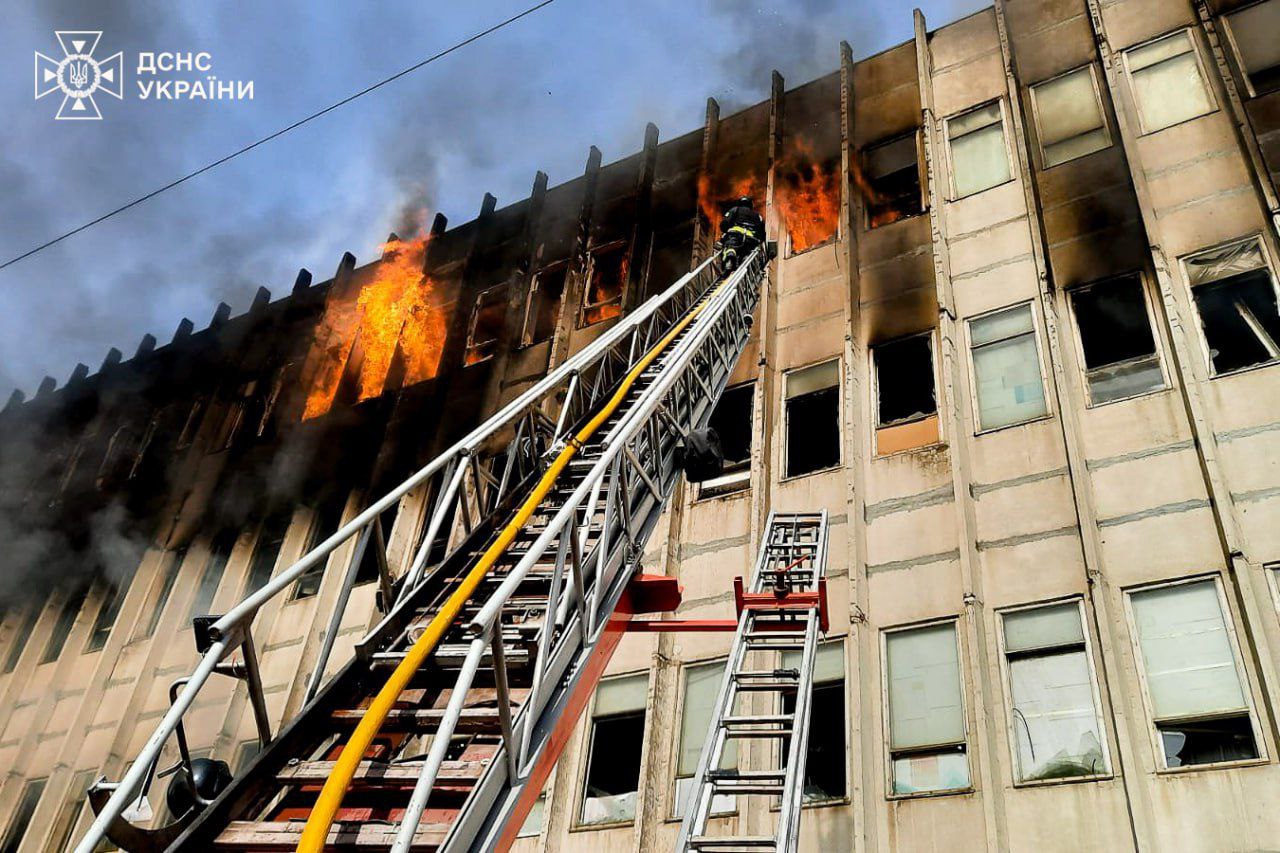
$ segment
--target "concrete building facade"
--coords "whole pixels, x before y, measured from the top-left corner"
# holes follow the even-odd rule
[[[639,153],[606,166],[593,148],[582,177],[551,189],[540,173],[529,198],[501,209],[487,196],[478,219],[449,230],[441,219],[414,251],[394,240],[382,260],[360,268],[346,255],[332,281],[312,286],[305,270],[291,295],[233,318],[223,306],[201,333],[185,320],[172,343],[84,370],[3,412],[5,509],[25,532],[79,530],[10,554],[32,595],[11,595],[0,636],[0,851],[59,850],[89,824],[82,789],[101,773],[117,780],[168,706],[169,688],[197,659],[189,617],[224,609],[535,380],[709,251],[717,197],[755,195],[781,245],[748,348],[712,422],[725,434],[729,473],[713,482],[681,486],[645,551],[644,569],[681,579],[684,618],[731,616],[733,576],[748,572],[768,510],[829,510],[832,627],[819,662],[802,849],[1266,850],[1280,841],[1280,598],[1280,201],[1280,0],[997,0],[994,7],[932,31],[917,12],[914,40],[857,62],[845,47],[837,72],[789,90],[775,74],[770,100],[724,117],[711,101],[704,129],[659,144],[651,127]],[[519,850],[669,850],[678,831],[680,795],[696,761],[727,635],[639,634],[626,638],[527,826]],[[338,557],[256,618],[269,709],[277,724],[297,712],[341,578]],[[258,743],[244,688],[229,680],[203,694],[185,721],[193,749],[241,767]],[[406,251],[432,284],[416,309],[438,329],[425,355],[397,329],[388,348],[372,332],[370,299]],[[428,495],[410,494],[384,523],[390,572],[402,571],[421,532]],[[344,653],[380,616],[377,567],[357,589],[338,641]],[[75,555],[84,577],[54,587],[26,558],[44,546]],[[752,797],[716,817],[759,835],[774,817],[768,797]],[[752,741],[735,758],[749,768],[769,746]]]

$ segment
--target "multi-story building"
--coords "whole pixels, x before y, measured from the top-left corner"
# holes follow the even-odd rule
[[[680,487],[646,550],[644,569],[681,579],[684,617],[731,616],[731,578],[748,570],[768,510],[829,510],[832,626],[818,663],[803,849],[1258,850],[1280,845],[1280,674],[1280,320],[1277,309],[1280,143],[1280,0],[997,0],[995,7],[931,31],[917,14],[914,40],[857,62],[845,48],[837,72],[789,90],[776,75],[769,100],[725,117],[709,102],[705,127],[661,144],[651,127],[640,153],[605,166],[593,148],[582,177],[551,189],[539,174],[529,198],[499,209],[489,196],[474,222],[391,243],[383,259],[359,268],[348,254],[331,281],[313,286],[305,271],[288,297],[272,302],[265,290],[242,317],[221,306],[205,331],[185,320],[167,346],[146,338],[130,360],[113,350],[98,372],[11,402],[0,418],[9,587],[0,647],[0,850],[57,850],[88,825],[83,788],[101,773],[117,780],[168,706],[170,684],[195,662],[190,616],[224,610],[388,488],[708,252],[718,198],[747,193],[762,201],[780,248],[748,347],[714,417],[732,465],[718,481]],[[608,671],[608,700],[588,709],[528,824],[519,850],[669,850],[728,641],[726,634],[635,634],[624,640]],[[255,621],[270,713],[277,722],[297,712],[341,578],[321,565]],[[231,680],[205,691],[185,719],[193,750],[242,766],[258,747],[244,688]],[[423,522],[424,496],[412,492],[382,521],[391,572],[402,571]],[[338,641],[342,653],[379,617],[378,582],[360,584]],[[757,796],[715,819],[761,830],[774,818],[769,799]],[[752,743],[735,757],[749,768],[768,746]]]

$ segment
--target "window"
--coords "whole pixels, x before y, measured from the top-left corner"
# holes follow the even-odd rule
[[[1029,421],[1047,414],[1031,306],[1022,305],[970,320],[969,327],[979,430],[987,430]]]
[[[172,592],[187,552],[185,547],[170,553],[158,592],[147,621],[142,632],[134,638],[139,639],[153,636]]]
[[[1154,338],[1142,282],[1136,275],[1070,291],[1069,300],[1077,327],[1090,404],[1095,405],[1137,396],[1164,388],[1166,384]]]
[[[307,549],[308,553],[339,529],[346,502],[345,495],[338,495],[328,500],[315,512],[310,539]],[[297,580],[291,596],[291,601],[313,597],[318,593],[326,571],[328,558],[318,561],[305,571]]]
[[[892,794],[899,795],[965,789],[971,787],[966,751],[966,737],[955,623],[949,622],[918,628],[885,633],[885,655]]]
[[[1238,668],[1233,641],[1225,622],[1221,593],[1216,580],[1203,580],[1130,592],[1129,599],[1151,713],[1165,768],[1173,768],[1259,758],[1248,702]]]
[[[547,794],[544,790],[539,796],[532,806],[516,837],[518,838],[537,837],[541,835],[545,822],[545,811]]]
[[[538,271],[532,282],[527,300],[522,340],[523,345],[531,345],[550,339],[555,331],[559,315],[559,310],[568,270],[567,260],[544,267]]]
[[[925,208],[919,169],[917,130],[907,135],[868,147],[863,154],[863,174],[866,186],[859,186],[864,200],[867,228],[872,229],[923,213]]]
[[[245,596],[249,595],[263,587],[270,580],[290,523],[290,513],[282,512],[267,519],[262,526],[254,552],[244,592]]]
[[[709,418],[708,426],[715,431],[719,439],[725,462],[721,476],[700,483],[699,497],[707,497],[733,492],[748,487],[750,480],[753,413],[754,383],[747,383],[724,390]]]
[[[1046,169],[1106,148],[1111,144],[1109,133],[1103,113],[1093,67],[1087,66],[1031,87],[1033,109],[1037,124],[1043,164]]]
[[[13,813],[13,817],[0,845],[0,853],[17,853],[47,784],[47,778],[29,780],[24,786],[17,807]]]
[[[97,587],[102,590],[102,600],[95,619],[85,651],[90,652],[100,650],[105,646],[118,615],[124,593],[128,588],[118,588],[116,584],[109,580],[102,580]]]
[[[685,666],[683,705],[676,760],[676,776],[672,810],[672,817],[684,817],[689,797],[693,792],[696,775],[725,671],[726,660]],[[719,769],[735,769],[738,763],[737,742],[731,739],[726,741]],[[713,798],[712,814],[727,814],[736,810],[736,797],[729,795],[718,795]]]
[[[590,258],[587,281],[578,327],[584,327],[617,316],[621,313],[621,301],[628,274],[629,261],[626,244],[621,242],[595,250]]]
[[[239,776],[257,756],[261,750],[261,742],[256,737],[242,742],[238,745],[231,766],[232,773]]]
[[[819,645],[814,666],[809,728],[811,735],[808,742],[802,801],[807,804],[842,800],[846,795],[846,733],[843,642],[838,640]],[[783,652],[781,663],[782,669],[796,668],[800,665],[802,652],[797,651]],[[795,693],[787,693],[782,698],[783,714],[793,714],[795,707]]]
[[[580,821],[580,825],[597,825],[633,821],[636,811],[636,799],[640,775],[648,674],[638,675],[603,680],[597,690],[589,736],[589,748]]]
[[[1005,140],[1001,102],[997,101],[947,120],[946,125],[949,146],[954,198],[963,198],[1010,181],[1012,176]]]
[[[200,579],[190,612],[190,618],[203,615],[209,615],[215,596],[238,537],[237,531],[228,529],[218,534],[211,543],[209,558]]]
[[[1016,780],[1024,782],[1105,775],[1108,770],[1103,730],[1097,706],[1094,681],[1090,665],[1080,603],[1074,602],[1010,611],[1002,614],[1003,638],[1006,659]]]
[[[498,342],[504,329],[507,304],[505,284],[485,290],[479,294],[471,316],[468,334],[465,362],[468,366],[488,359],[495,354]]]
[[[0,674],[8,674],[15,670],[31,634],[42,611],[42,607],[33,604],[27,608],[20,623],[10,638],[10,645],[5,655],[3,669],[0,669]]]
[[[1183,30],[1147,44],[1124,51],[1124,58],[1129,73],[1142,131],[1151,133],[1212,112],[1215,107],[1189,30]]]
[[[883,455],[937,443],[940,437],[938,420],[931,332],[876,346],[872,351],[875,374],[876,430],[876,453]]]
[[[78,589],[67,593],[50,637],[41,658],[41,663],[49,663],[58,659],[73,628],[77,617],[87,596],[88,586],[84,585]]]
[[[787,373],[785,387],[785,411],[787,430],[785,471],[787,477],[794,477],[836,466],[840,460],[839,361],[835,359]]]
[[[198,397],[192,404],[176,443],[176,449],[181,450],[190,447],[198,430],[204,406],[204,400]]]
[[[1255,238],[1188,258],[1185,263],[1213,374],[1221,374],[1280,360],[1280,313],[1277,308],[1277,289],[1275,280],[1267,266],[1259,240]]]
[[[72,778],[67,797],[57,815],[48,842],[44,848],[45,853],[59,853],[71,849],[70,841],[80,819],[85,810],[87,799],[87,789],[93,782],[96,774],[94,770],[84,770],[76,773]]]
[[[1267,0],[1226,16],[1228,32],[1252,95],[1256,96],[1280,90],[1280,39],[1275,38],[1280,29],[1280,0]]]

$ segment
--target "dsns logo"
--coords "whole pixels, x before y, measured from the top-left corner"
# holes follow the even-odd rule
[[[63,99],[55,117],[59,120],[99,120],[103,117],[93,96],[100,91],[119,99],[123,99],[123,56],[121,51],[101,61],[94,58],[93,54],[102,35],[101,31],[56,31],[56,36],[63,52],[63,58],[57,60],[35,51],[35,99],[40,99],[56,91],[61,91]]]

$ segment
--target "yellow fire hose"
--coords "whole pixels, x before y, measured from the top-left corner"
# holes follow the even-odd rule
[[[576,452],[618,408],[639,376],[702,311],[709,299],[703,301],[683,318],[641,358],[626,375],[614,395],[559,453],[517,512],[444,604],[406,654],[369,706],[340,755],[322,789],[304,827],[297,849],[298,853],[321,853],[343,798],[359,765],[386,718],[415,673],[434,650],[465,604],[532,515]],[[724,287],[722,282],[711,295]]]

